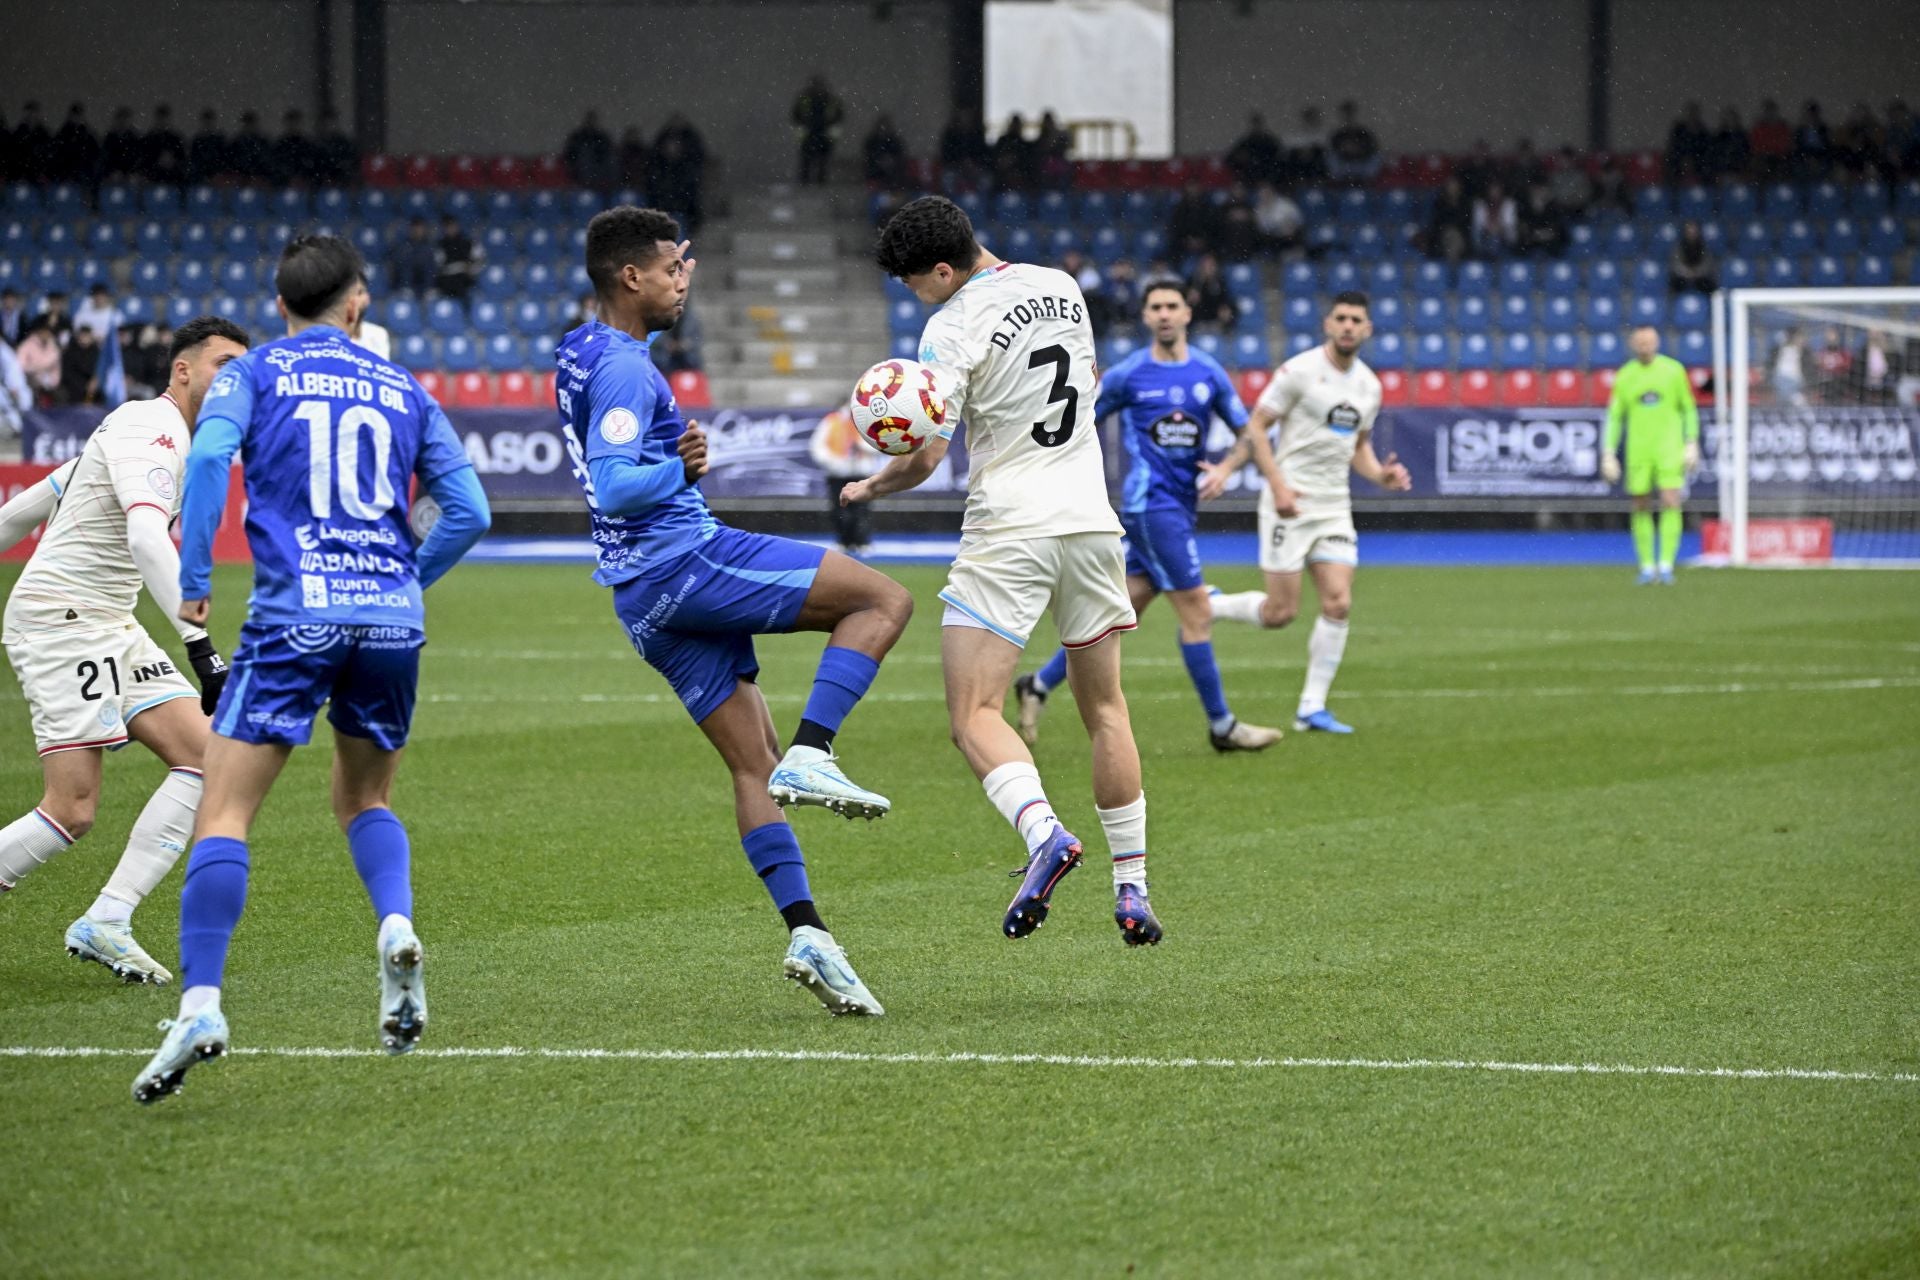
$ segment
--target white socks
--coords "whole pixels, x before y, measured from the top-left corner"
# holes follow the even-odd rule
[[[203,1010],[210,1008],[214,1011],[219,1012],[221,990],[218,986],[196,985],[185,989],[182,995],[179,1013],[181,1019],[191,1018]]]
[[[24,876],[73,843],[73,837],[37,808],[0,830],[0,885],[10,889]]]
[[[98,899],[88,913],[93,919],[126,924],[133,910],[163,879],[185,850],[191,835],[203,784],[199,770],[176,767],[154,793],[131,829],[127,848]]]
[[[1301,718],[1324,709],[1329,691],[1341,662],[1350,626],[1346,621],[1335,621],[1322,614],[1317,620],[1310,636],[1308,666],[1297,713]]]
[[[1095,809],[1104,830],[1112,858],[1113,883],[1116,890],[1123,885],[1131,884],[1145,891],[1146,883],[1146,805],[1143,793],[1130,804],[1111,809]]]
[[[1013,762],[994,768],[982,781],[987,796],[1003,816],[1022,836],[1030,854],[1036,851],[1060,824],[1044,792],[1037,769],[1029,762]]]
[[[1214,618],[1246,623],[1257,626],[1261,625],[1260,611],[1266,595],[1263,591],[1255,590],[1236,593],[1224,593],[1210,597]]]

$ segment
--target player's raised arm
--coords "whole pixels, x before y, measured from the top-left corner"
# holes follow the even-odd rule
[[[438,503],[442,512],[416,554],[417,573],[422,590],[432,585],[472,549],[490,528],[491,516],[488,501],[474,469],[443,411],[428,399],[428,423],[415,469],[429,495]]]
[[[655,416],[658,398],[648,358],[643,351],[604,358],[594,370],[588,394],[594,407],[607,406],[588,430],[585,454],[596,503],[603,514],[617,518],[637,516],[665,502],[697,482],[707,471],[705,436],[695,421],[687,423],[679,442],[677,456],[644,462],[644,437]]]
[[[33,484],[0,507],[0,553],[11,548],[49,518],[57,507],[66,483],[78,462],[75,458]]]
[[[243,356],[229,363],[213,382],[199,412],[183,476],[180,521],[181,538],[179,575],[180,601],[176,616],[194,626],[204,626],[209,614],[214,538],[225,511],[232,459],[241,450],[255,401],[251,358]]]
[[[840,498],[842,505],[851,505],[916,487],[930,476],[947,454],[950,442],[947,435],[941,434],[914,453],[893,458],[876,475],[848,484],[842,488]]]

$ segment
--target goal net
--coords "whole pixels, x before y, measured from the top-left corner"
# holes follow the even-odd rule
[[[1920,466],[1915,459],[1920,436],[1920,288],[1833,288],[1829,289],[1734,289],[1715,296],[1714,323],[1716,399],[1709,453],[1719,489],[1719,520],[1707,523],[1703,561],[1739,565],[1837,565],[1920,568]]]

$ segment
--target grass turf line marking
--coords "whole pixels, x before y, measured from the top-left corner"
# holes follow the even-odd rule
[[[1171,1058],[1023,1053],[883,1053],[846,1051],[747,1049],[714,1050],[554,1048],[504,1046],[469,1048],[423,1048],[407,1056],[445,1059],[661,1062],[777,1062],[869,1065],[1052,1066],[1098,1069],[1245,1070],[1300,1069],[1387,1071],[1442,1071],[1492,1073],[1920,1084],[1920,1073],[1786,1068],[1693,1067],[1607,1063],[1533,1063],[1492,1060],[1325,1058],[1287,1056],[1244,1058]],[[148,1056],[149,1050],[82,1046],[0,1046],[0,1058],[53,1059]],[[234,1055],[302,1059],[383,1059],[392,1055],[374,1048],[272,1047],[237,1047],[228,1051]]]

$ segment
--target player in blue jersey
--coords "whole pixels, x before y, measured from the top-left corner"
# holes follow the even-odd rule
[[[426,1023],[421,944],[414,930],[408,835],[389,807],[391,786],[410,727],[423,633],[423,592],[473,546],[490,523],[485,495],[446,416],[409,373],[351,343],[348,335],[364,303],[364,265],[350,244],[333,236],[303,236],[286,246],[274,281],[289,333],[230,362],[213,383],[199,413],[186,466],[181,524],[180,617],[203,627],[210,611],[212,543],[224,510],[232,458],[242,455],[255,585],[227,684],[214,712],[201,802],[181,900],[182,1003],[159,1051],[133,1082],[135,1100],[150,1103],[176,1091],[190,1066],[226,1052],[229,1028],[219,1005],[223,968],[248,887],[248,828],[294,746],[305,745],[323,703],[335,732],[331,801],[378,922],[381,1041],[391,1054],[413,1049]],[[408,518],[414,479],[441,506],[441,518],[417,546]]]
[[[594,580],[612,590],[615,614],[642,658],[662,674],[729,767],[741,844],[791,933],[782,972],[805,985],[833,1014],[881,1014],[883,1010],[849,965],[815,908],[800,847],[781,810],[787,804],[820,805],[850,817],[878,817],[891,802],[850,782],[836,765],[832,740],[911,617],[912,597],[900,584],[838,552],[724,526],[713,518],[696,484],[707,471],[706,440],[697,423],[684,420],[649,352],[650,335],[671,329],[683,314],[693,267],[675,220],[656,210],[620,207],[596,215],[587,228],[586,260],[601,317],[565,334],[557,350],[557,403],[600,557]],[[756,682],[755,634],[824,630],[831,635],[791,747],[780,757],[774,725]]]
[[[1212,610],[1195,539],[1198,472],[1205,459],[1207,433],[1213,418],[1239,433],[1249,418],[1225,370],[1208,354],[1191,350],[1186,336],[1193,315],[1180,282],[1164,279],[1148,283],[1142,296],[1142,319],[1153,341],[1103,374],[1095,409],[1097,421],[1119,413],[1128,464],[1120,513],[1127,544],[1126,580],[1136,614],[1164,593],[1177,613],[1181,655],[1207,717],[1211,744],[1218,751],[1259,751],[1280,740],[1280,730],[1240,722],[1229,709],[1211,642]],[[1048,694],[1067,680],[1067,651],[1062,647],[1038,672],[1020,677],[1015,684],[1019,729],[1032,744]]]

